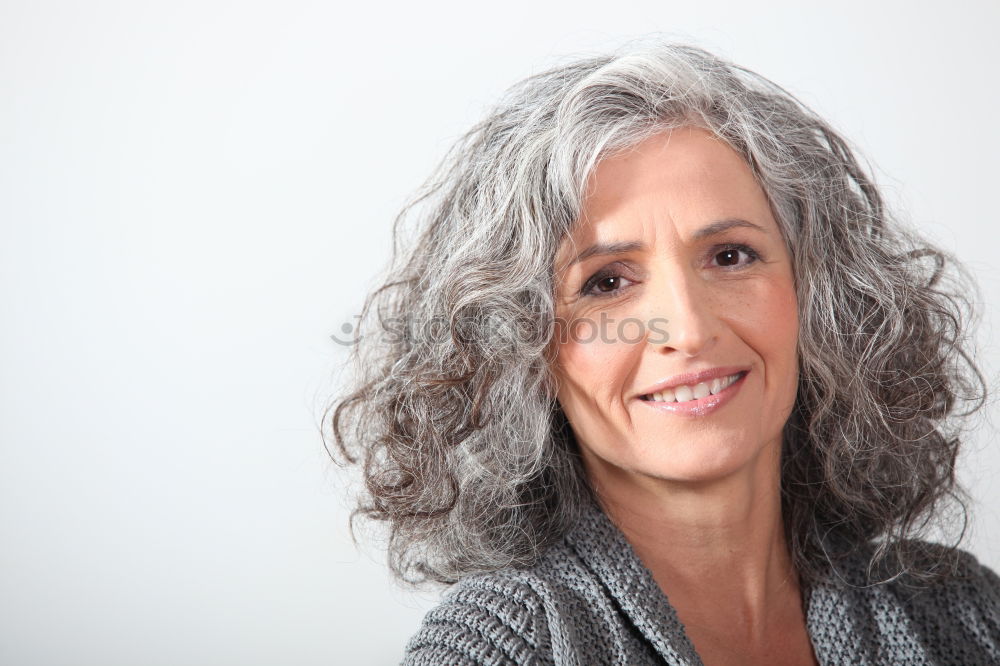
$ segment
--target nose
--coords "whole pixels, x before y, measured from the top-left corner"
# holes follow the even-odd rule
[[[659,353],[679,352],[687,357],[694,357],[707,351],[717,342],[720,324],[712,292],[704,280],[688,267],[672,266],[661,269],[650,292],[652,301],[651,314],[660,322],[655,329],[651,327],[647,340]]]

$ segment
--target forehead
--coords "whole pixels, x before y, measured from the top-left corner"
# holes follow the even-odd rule
[[[716,220],[730,218],[750,219],[763,226],[775,226],[766,196],[748,165],[735,150],[709,130],[698,127],[685,127],[654,134],[633,147],[598,161],[589,178],[579,219],[570,234],[560,245],[559,259],[564,261],[569,250],[599,241],[605,242],[663,228],[683,239],[704,225]]]

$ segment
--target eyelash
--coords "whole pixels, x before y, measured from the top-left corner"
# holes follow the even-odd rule
[[[589,279],[580,290],[580,294],[586,296],[593,296],[599,298],[615,296],[621,289],[604,292],[592,292],[593,288],[603,280],[610,278],[619,278],[623,277],[611,269],[603,269]],[[719,254],[730,251],[742,251],[751,259],[741,267],[722,267],[725,271],[740,270],[751,265],[760,259],[760,255],[752,248],[746,245],[734,243],[715,247],[712,254],[713,258]]]

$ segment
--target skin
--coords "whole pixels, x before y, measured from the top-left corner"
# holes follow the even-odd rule
[[[798,315],[791,259],[763,190],[740,155],[706,129],[687,127],[652,135],[630,151],[603,159],[592,172],[579,221],[556,255],[557,332],[553,366],[560,385],[558,397],[580,447],[585,469],[608,515],[622,531],[678,613],[688,635],[705,664],[816,664],[805,623],[798,580],[785,543],[780,508],[780,456],[783,429],[796,399]],[[716,411],[697,417],[663,413],[634,397],[658,381],[681,373],[723,366],[742,366],[750,370],[738,392]],[[579,252],[593,244],[639,240],[641,247],[573,262]],[[749,221],[761,229],[737,227],[697,240],[693,234],[711,223],[734,218]],[[604,318],[604,335],[594,338],[595,328]],[[748,245],[754,255],[726,244]],[[617,328],[627,317],[637,320]]]

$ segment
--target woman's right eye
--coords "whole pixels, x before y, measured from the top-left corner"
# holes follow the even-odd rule
[[[590,278],[581,290],[581,295],[600,297],[613,296],[623,288],[622,281],[629,282],[627,278],[610,271],[602,271]]]

